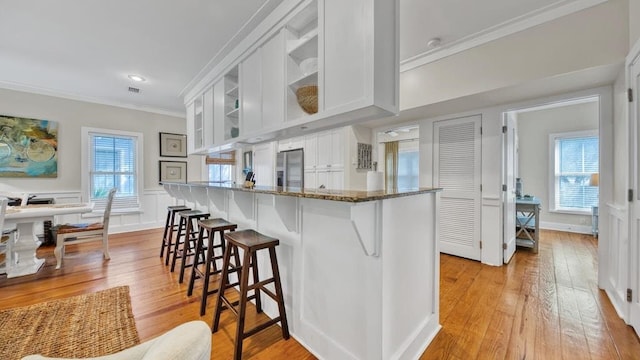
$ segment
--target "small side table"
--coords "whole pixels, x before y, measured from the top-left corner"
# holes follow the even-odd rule
[[[535,197],[523,198],[516,198],[516,245],[518,246],[531,248],[535,254],[538,252],[539,238],[539,218],[540,200]]]

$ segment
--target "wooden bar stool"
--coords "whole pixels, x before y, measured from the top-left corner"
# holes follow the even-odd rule
[[[172,273],[175,269],[176,262],[179,257],[181,260],[180,270],[179,283],[183,283],[185,268],[191,266],[186,264],[188,257],[195,256],[194,263],[197,263],[199,254],[195,254],[195,247],[197,240],[197,221],[203,219],[208,219],[211,214],[196,210],[192,210],[188,211],[182,211],[178,213],[180,219],[178,231],[178,235],[175,242],[171,268]],[[204,261],[204,256],[202,256],[202,261]],[[183,248],[179,248],[181,244]]]
[[[234,359],[239,360],[242,356],[242,344],[244,339],[281,321],[282,337],[289,340],[289,334],[275,248],[279,244],[279,240],[264,235],[252,230],[228,232],[224,235],[227,245],[224,253],[220,287],[217,297],[216,309],[213,322],[212,332],[214,333],[218,330],[221,312],[226,308],[230,309],[237,317],[237,324],[234,353]],[[248,331],[244,331],[245,316],[248,300],[255,299],[257,312],[262,312],[260,293],[262,291],[278,303],[279,316],[255,327]],[[240,295],[238,302],[230,302],[223,293],[234,284],[228,284],[231,252],[238,254],[238,247],[244,251],[241,267],[235,266],[231,268],[231,272],[241,272],[239,279]],[[270,257],[273,277],[266,280],[260,281],[258,275],[257,250],[268,249]],[[273,282],[275,287],[275,294],[264,286]],[[249,285],[249,267],[252,267],[253,284]],[[248,296],[248,291],[254,291],[253,296]],[[234,308],[238,303],[240,308]]]
[[[168,265],[169,261],[170,253],[172,253],[171,249],[173,236],[173,233],[177,231],[178,225],[175,221],[175,217],[178,211],[186,211],[191,210],[190,208],[182,205],[178,205],[174,206],[167,206],[167,216],[163,235],[161,248],[160,257],[164,257],[165,248],[167,252],[166,254],[165,265]]]
[[[217,261],[223,259],[225,247],[224,231],[236,231],[237,225],[220,218],[215,219],[207,219],[198,221],[199,233],[196,249],[196,255],[206,250],[206,259],[202,270],[199,269],[197,265],[193,265],[187,293],[188,297],[192,295],[196,276],[199,278],[204,278],[204,282],[202,294],[200,313],[202,317],[206,312],[207,297],[218,292],[219,288],[209,290],[210,280],[211,275],[219,274],[222,270],[222,266],[218,266]],[[236,253],[236,264],[239,264],[239,257]],[[204,238],[208,238],[208,244],[204,244]],[[220,249],[219,255],[216,254],[216,249]],[[216,242],[216,232],[219,240]],[[205,230],[208,235],[205,236]]]

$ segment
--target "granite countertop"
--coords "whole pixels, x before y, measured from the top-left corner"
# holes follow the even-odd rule
[[[253,188],[246,188],[242,186],[233,184],[202,181],[200,182],[178,183],[166,182],[162,182],[163,185],[173,185],[190,186],[207,187],[239,191],[259,193],[307,198],[326,200],[350,202],[361,202],[377,200],[416,195],[425,193],[442,191],[442,188],[420,188],[408,190],[389,192],[383,190],[375,191],[341,190],[319,189],[309,189],[274,187],[256,186]]]

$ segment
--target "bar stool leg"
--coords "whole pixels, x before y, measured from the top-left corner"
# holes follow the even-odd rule
[[[252,252],[251,257],[251,264],[253,279],[253,283],[255,284],[259,283],[258,266],[257,257],[256,252]],[[260,291],[258,287],[257,286],[254,290],[256,307],[257,313],[262,313],[262,311]]]
[[[240,294],[238,315],[235,341],[234,358],[236,360],[240,360],[242,357],[242,347],[244,335],[244,330],[247,301],[247,292],[249,272],[249,266],[252,256],[249,251],[244,251],[244,259],[241,276],[240,287]]]
[[[210,269],[211,264],[215,255],[213,247],[215,238],[215,232],[209,232],[208,244],[205,268],[205,273],[204,280],[202,297],[201,302],[200,315],[203,316],[206,312],[206,308],[207,300],[209,293],[209,285],[211,272]],[[220,291],[220,289],[217,290]]]
[[[169,210],[167,213],[167,216],[165,224],[165,228],[163,233],[161,250],[160,255],[161,259],[164,255],[165,246],[166,247],[168,246],[167,241],[167,237],[170,224],[170,220],[172,213],[173,212]]]
[[[186,236],[183,244],[181,256],[181,261],[179,277],[179,283],[183,283],[184,279],[184,276],[186,265],[188,255],[193,249],[194,228],[193,219],[189,219],[187,222]],[[198,253],[196,253],[193,261],[194,267],[197,262]]]
[[[284,339],[289,339],[290,335],[289,334],[288,325],[284,303],[284,296],[283,298],[281,283],[275,248],[269,247],[269,252],[271,264],[275,285],[276,296],[278,300],[278,307],[279,309],[282,332]]]
[[[172,216],[171,217],[169,230],[168,235],[166,254],[165,265],[167,266],[169,263],[171,251],[170,251],[172,246],[173,246],[174,233],[176,233],[176,237],[178,236],[177,235],[180,231],[180,227],[175,222],[176,212],[173,212]],[[174,229],[177,225],[178,229],[174,231]]]
[[[188,287],[187,295],[190,296],[193,294],[194,282],[195,282],[196,272],[195,265],[192,269]],[[204,228],[200,227],[198,235],[198,238],[196,246],[196,254],[200,254],[199,253],[204,250],[202,249],[203,239]],[[208,249],[207,254],[207,259],[205,260],[206,264],[204,264],[208,266],[208,253],[210,252]],[[208,273],[207,268],[205,274],[207,274]]]
[[[174,273],[177,258],[177,254],[179,249],[180,240],[183,234],[183,232],[187,227],[187,222],[185,218],[181,216],[180,218],[179,225],[173,252],[171,268],[170,271]],[[167,266],[168,264],[168,258],[167,260]]]
[[[223,264],[221,277],[219,290],[217,294],[217,299],[216,306],[212,328],[212,334],[218,331],[220,317],[222,309],[223,303],[222,299],[229,282],[228,279],[228,270],[229,262],[231,254],[231,248],[235,246],[227,244],[223,257]]]

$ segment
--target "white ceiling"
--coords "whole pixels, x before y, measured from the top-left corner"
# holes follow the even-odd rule
[[[276,7],[282,0],[107,0],[0,0],[0,87],[27,91],[178,115],[184,114],[184,104],[180,94],[201,70],[222,59],[237,41],[248,34],[265,15]],[[401,60],[410,60],[449,49],[527,18],[584,0],[400,0]],[[427,48],[427,41],[435,37],[442,39],[442,45],[435,49]],[[146,82],[134,83],[127,78],[127,74],[138,74],[146,78]],[[140,88],[139,95],[128,92],[129,85]]]

